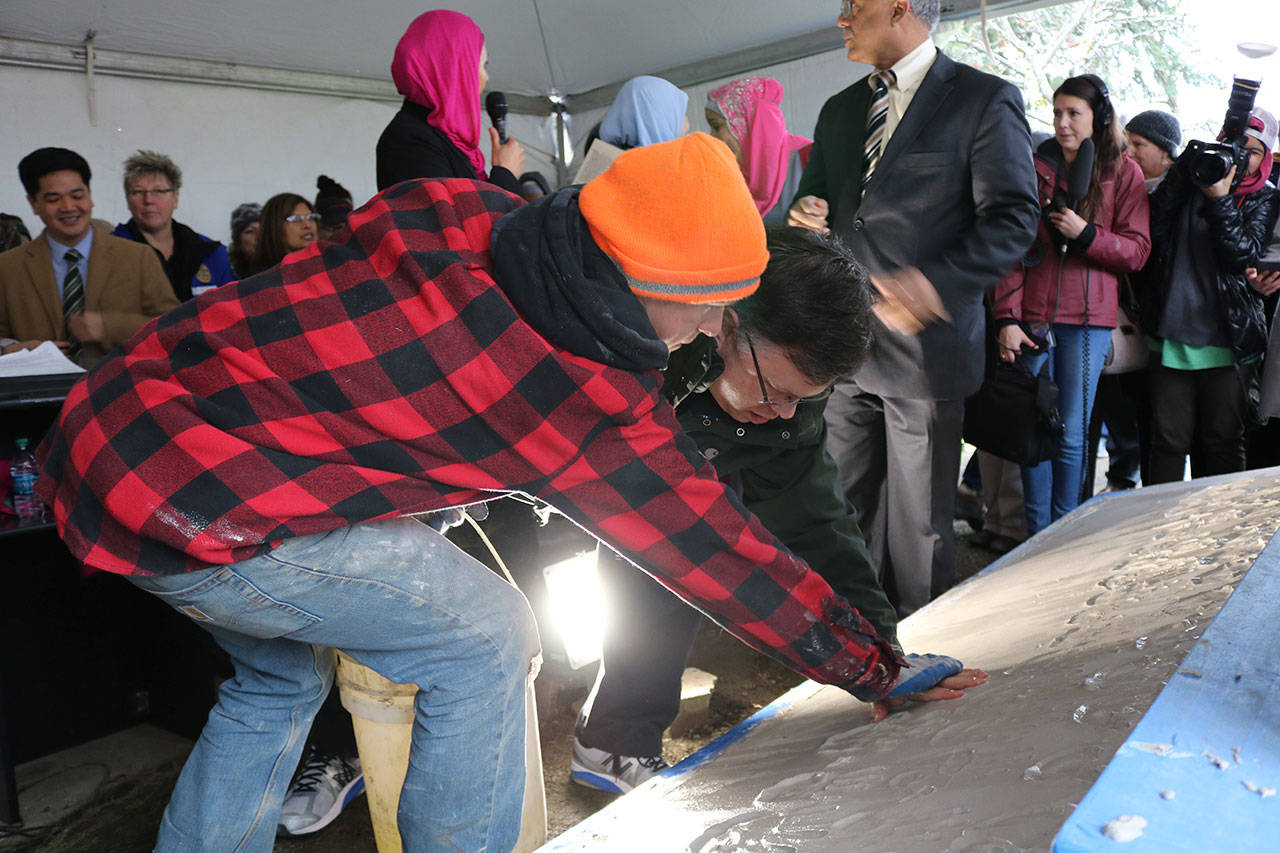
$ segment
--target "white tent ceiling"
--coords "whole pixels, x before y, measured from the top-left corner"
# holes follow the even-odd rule
[[[549,93],[567,96],[570,110],[589,109],[608,103],[617,84],[640,73],[658,73],[685,87],[840,47],[834,0],[635,0],[626,4],[597,0],[455,0],[447,5],[471,15],[487,35],[493,88],[530,97],[512,100],[515,111],[547,113]],[[392,97],[387,70],[394,45],[410,20],[429,7],[418,0],[376,0],[364,3],[337,0],[25,0],[0,0],[0,63],[57,65],[82,60],[84,54],[35,52],[26,41],[66,47],[81,45],[90,31],[102,74],[121,73],[121,53],[271,69],[290,69],[345,78],[351,94]],[[943,0],[944,17],[975,15],[981,0]],[[987,2],[992,12],[1038,4],[1024,0]],[[242,68],[233,73],[226,68],[209,76],[247,80]]]

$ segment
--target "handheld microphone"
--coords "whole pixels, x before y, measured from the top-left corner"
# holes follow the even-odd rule
[[[1050,209],[1051,212],[1060,212],[1065,209],[1075,209],[1088,193],[1091,180],[1095,152],[1093,139],[1087,138],[1081,141],[1067,178],[1067,191],[1065,196],[1060,192],[1056,193],[1053,204]],[[1068,250],[1068,241],[1051,225],[1060,253],[1065,255]]]
[[[506,125],[506,119],[508,112],[508,104],[504,93],[500,91],[492,91],[487,95],[485,104],[487,112],[493,126],[498,132],[500,144],[505,144],[508,140]]]
[[[1081,142],[1068,177],[1068,190],[1070,206],[1073,210],[1088,193],[1094,163],[1095,153],[1094,144],[1092,138],[1086,138]]]

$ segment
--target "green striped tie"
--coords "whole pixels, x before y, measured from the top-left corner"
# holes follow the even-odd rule
[[[84,285],[78,264],[82,256],[76,249],[70,249],[64,254],[64,258],[67,263],[67,271],[64,277],[62,291],[62,304],[64,319],[69,327],[70,319],[75,315],[83,312],[85,302]],[[73,358],[78,354],[80,348],[78,343],[71,339],[72,346],[67,355]]]

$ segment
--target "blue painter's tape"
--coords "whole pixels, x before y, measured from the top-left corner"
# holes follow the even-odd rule
[[[1280,646],[1275,629],[1280,622],[1280,538],[1277,534],[1264,549],[1201,638],[1055,838],[1054,853],[1085,851],[1255,850],[1280,849],[1280,765]],[[1126,814],[1146,820],[1141,836],[1121,847],[1101,833],[1104,825]]]
[[[731,729],[690,755],[662,774],[664,778],[681,776],[708,761],[734,743],[742,739],[745,735],[765,721],[793,704],[801,698],[812,694],[817,686],[811,682],[806,682],[784,694],[746,720]]]
[[[680,784],[686,774],[709,761],[733,744],[743,739],[750,731],[795,703],[817,692],[823,686],[812,682],[805,682],[789,691],[742,722],[646,783],[575,826],[538,849],[538,853],[552,853],[575,848],[585,844],[593,838],[601,828],[607,827],[611,811],[617,808],[631,807],[636,797],[649,797],[656,801],[661,798],[663,792]]]

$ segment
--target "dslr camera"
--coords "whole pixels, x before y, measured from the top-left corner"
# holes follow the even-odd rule
[[[1237,170],[1232,182],[1233,191],[1244,177],[1248,167],[1249,154],[1246,147],[1245,134],[1249,117],[1254,105],[1260,82],[1236,77],[1233,82],[1220,141],[1211,143],[1193,140],[1188,143],[1186,154],[1189,162],[1190,177],[1197,186],[1208,187],[1223,179],[1234,164]]]

